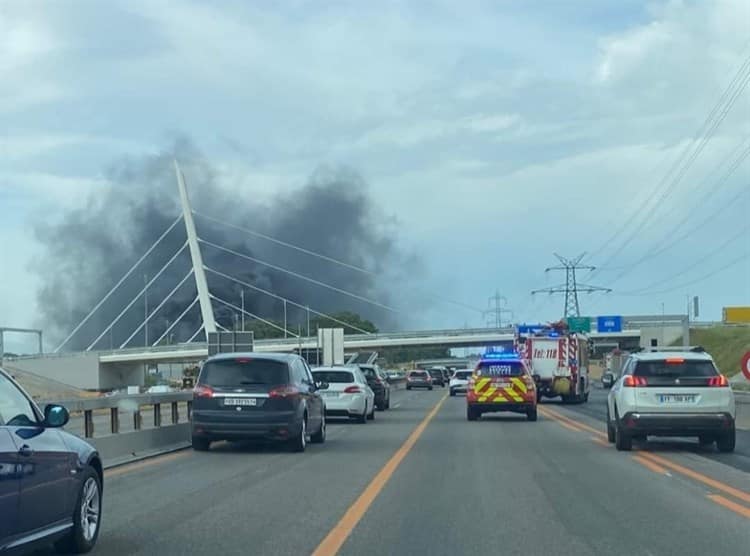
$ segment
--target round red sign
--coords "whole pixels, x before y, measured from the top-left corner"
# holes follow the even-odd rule
[[[745,377],[750,381],[750,350],[744,354],[741,363],[741,369]]]

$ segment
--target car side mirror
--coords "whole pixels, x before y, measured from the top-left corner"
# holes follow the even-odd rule
[[[65,426],[69,421],[69,413],[67,409],[61,405],[49,404],[44,408],[44,426],[51,428],[59,428]]]

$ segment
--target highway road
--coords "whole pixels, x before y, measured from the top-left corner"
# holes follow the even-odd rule
[[[445,389],[393,393],[393,410],[377,413],[376,420],[365,425],[332,421],[325,445],[311,445],[305,454],[291,454],[273,446],[219,444],[210,453],[183,451],[106,471],[104,521],[95,555],[201,554],[432,555],[489,554],[522,555],[733,555],[746,554],[750,543],[750,474],[744,469],[748,437],[741,438],[738,453],[725,459],[678,443],[661,443],[621,454],[608,444],[596,409],[605,395],[598,391],[587,406],[544,405],[536,424],[515,416],[484,416],[480,422],[466,422],[464,397],[449,398]]]

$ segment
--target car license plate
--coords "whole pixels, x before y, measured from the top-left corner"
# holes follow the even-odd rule
[[[696,399],[696,394],[660,394],[658,396],[659,402],[664,404],[675,403],[694,403]]]
[[[225,406],[257,406],[257,398],[225,398],[224,403]]]
[[[329,398],[338,397],[339,393],[337,392],[323,392],[323,396]]]

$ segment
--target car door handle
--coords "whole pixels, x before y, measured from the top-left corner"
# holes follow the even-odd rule
[[[25,444],[18,450],[19,455],[26,457],[32,456],[34,452],[31,447]]]

